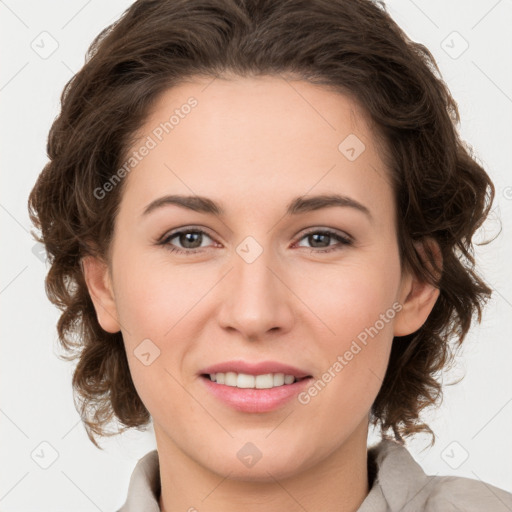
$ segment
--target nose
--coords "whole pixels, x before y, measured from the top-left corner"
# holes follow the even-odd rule
[[[273,333],[283,333],[289,331],[293,322],[293,293],[286,284],[287,279],[284,271],[277,258],[273,257],[270,250],[265,250],[250,264],[235,252],[233,256],[233,268],[224,281],[225,290],[223,302],[219,314],[219,321],[222,328],[231,331],[236,331],[244,338],[250,341],[263,340]]]

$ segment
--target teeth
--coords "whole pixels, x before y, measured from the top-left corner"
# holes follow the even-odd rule
[[[213,374],[209,374],[211,381],[233,387],[259,389],[268,389],[294,383],[296,379],[293,375],[286,375],[282,373],[276,373],[262,374],[256,376],[242,373],[230,372],[223,373],[219,372]]]

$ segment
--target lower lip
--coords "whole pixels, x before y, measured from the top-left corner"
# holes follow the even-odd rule
[[[308,386],[312,378],[310,377],[303,379],[292,384],[286,384],[268,389],[263,389],[241,388],[219,384],[210,380],[208,377],[201,376],[201,379],[204,383],[207,389],[216,397],[225,403],[238,411],[250,413],[260,413],[272,411],[281,407],[301,392],[304,388]]]

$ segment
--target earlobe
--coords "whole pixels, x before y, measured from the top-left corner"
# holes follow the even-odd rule
[[[440,292],[439,288],[427,281],[422,280],[411,272],[407,272],[402,281],[400,292],[400,301],[402,308],[395,318],[394,329],[394,336],[404,336],[412,333],[416,331],[424,324],[432,310],[439,296]],[[436,241],[432,239],[428,239],[416,244],[417,251],[421,257],[424,264],[428,266],[439,279],[439,272],[432,268],[427,259],[424,244],[428,244],[434,256],[437,269],[442,269],[442,258],[440,249]]]
[[[94,256],[86,256],[81,259],[82,270],[87,287],[95,308],[99,324],[106,332],[115,333],[120,331],[120,325],[118,319],[117,309],[111,281],[111,278],[107,264]]]

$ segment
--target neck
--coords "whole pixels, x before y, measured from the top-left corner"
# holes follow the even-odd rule
[[[367,429],[360,430],[328,456],[313,466],[303,470],[299,469],[285,478],[275,477],[267,471],[268,477],[263,481],[230,478],[230,472],[226,475],[213,472],[188,456],[158,430],[155,425],[160,464],[161,493],[159,503],[162,512],[188,511],[196,512],[207,507],[210,512],[234,512],[243,508],[245,512],[260,512],[263,506],[267,512],[304,512],[304,510],[321,510],[325,512],[355,512],[367,496],[369,489],[367,457]]]

